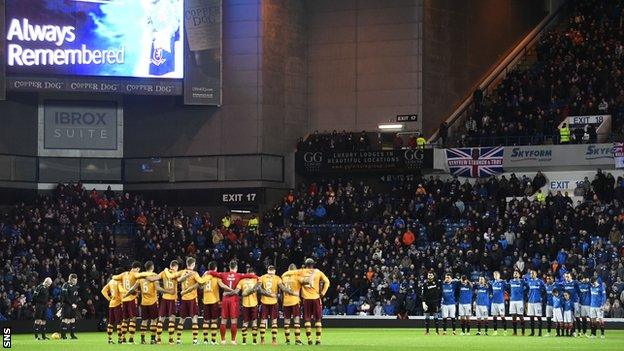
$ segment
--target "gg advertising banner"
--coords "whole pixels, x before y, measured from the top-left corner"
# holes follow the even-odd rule
[[[403,150],[362,151],[344,152],[302,151],[296,153],[296,172],[302,174],[324,174],[336,172],[366,172],[407,173],[423,169],[433,169],[433,149],[418,149],[416,150],[408,149]]]
[[[221,105],[221,78],[222,56],[222,0],[186,0],[184,4],[184,19],[187,43],[185,56],[186,58],[184,88],[184,104],[189,105]]]
[[[5,38],[6,42],[6,73],[13,75],[45,75],[165,78],[181,79],[183,75],[183,0],[6,0]]]

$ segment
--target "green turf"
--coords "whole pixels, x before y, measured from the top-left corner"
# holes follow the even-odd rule
[[[289,346],[283,345],[284,338],[281,329],[278,341],[280,345],[276,347],[280,349],[292,348],[334,350],[410,350],[414,349],[441,350],[477,350],[481,351],[492,350],[498,351],[529,350],[551,351],[568,350],[624,350],[624,331],[607,331],[606,339],[525,337],[517,336],[474,336],[450,336],[423,335],[423,329],[374,329],[370,328],[350,329],[328,329],[323,331],[323,346]],[[276,349],[274,346],[231,345],[223,346],[200,345],[196,346],[191,345],[191,335],[187,332],[183,337],[183,345],[106,345],[106,333],[97,333],[79,334],[79,341],[65,340],[36,341],[32,335],[13,335],[12,348],[18,350],[48,351],[53,350],[69,351],[124,350],[148,350],[152,349],[163,350],[191,350],[211,348],[225,348],[229,350]],[[240,341],[240,329],[237,341]]]

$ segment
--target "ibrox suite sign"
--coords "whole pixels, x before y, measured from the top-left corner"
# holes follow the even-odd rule
[[[425,149],[421,150],[394,150],[339,152],[307,151],[296,152],[296,172],[304,174],[319,174],[336,172],[359,171],[369,171],[394,172],[399,173],[422,169],[431,169],[433,166],[433,153],[431,149]]]

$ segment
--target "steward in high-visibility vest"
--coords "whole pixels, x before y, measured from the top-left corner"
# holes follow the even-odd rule
[[[546,197],[544,193],[540,190],[538,190],[535,196],[535,198],[538,202],[543,203],[545,203],[546,199]]]
[[[425,148],[426,140],[422,135],[419,135],[417,138],[416,142],[417,144],[417,148],[422,149],[424,149]]]
[[[560,136],[560,143],[563,144],[568,144],[570,141],[570,130],[566,123],[565,122],[559,130]]]

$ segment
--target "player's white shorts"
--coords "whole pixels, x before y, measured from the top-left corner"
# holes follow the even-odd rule
[[[476,313],[476,317],[480,319],[487,319],[488,317],[488,308],[489,307],[485,306],[476,305],[475,311]]]
[[[604,313],[602,309],[600,308],[591,307],[590,310],[590,318],[595,319],[603,319],[604,317]]]
[[[491,315],[494,316],[505,316],[505,307],[504,303],[492,303],[491,306]]]
[[[563,314],[564,323],[573,323],[574,320],[572,311],[564,311]]]
[[[581,305],[580,310],[580,317],[590,317],[590,306],[585,305]]]
[[[563,312],[561,308],[556,308],[558,309],[553,309],[553,322],[558,323],[560,323],[564,321],[563,318]]]
[[[509,314],[512,315],[516,314],[519,315],[523,315],[524,313],[524,302],[522,301],[510,301]]]
[[[541,317],[542,315],[542,304],[540,303],[528,303],[527,306],[527,316],[534,316]]]
[[[574,317],[580,317],[581,315],[581,308],[580,303],[576,302],[574,304]]]
[[[553,318],[553,306],[547,305],[546,308],[546,317],[549,318]]]
[[[454,305],[442,305],[441,308],[441,318],[456,318],[456,306]]]
[[[458,313],[460,317],[467,316],[472,316],[472,305],[470,304],[459,304],[459,313]]]

